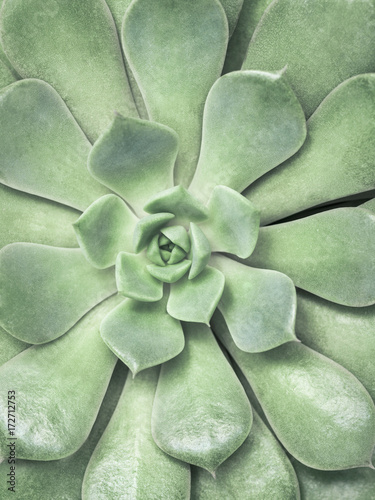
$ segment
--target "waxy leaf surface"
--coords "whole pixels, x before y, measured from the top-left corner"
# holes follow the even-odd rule
[[[113,270],[96,270],[85,259],[79,249],[59,248],[27,243],[14,243],[3,248],[0,253],[0,287],[2,295],[2,302],[0,308],[1,326],[18,339],[31,343],[38,343],[48,342],[64,334],[87,312],[98,303],[116,292],[116,287]]]
[[[216,342],[209,328],[203,325],[184,324],[185,338],[185,347],[181,354],[162,366],[154,403],[152,418],[152,433],[156,442],[163,451],[179,459],[206,469],[212,472],[242,444],[249,432],[252,421],[251,407],[239,382]],[[216,391],[211,391],[214,385]]]
[[[64,99],[80,125],[91,141],[95,141],[111,120],[114,111],[130,116],[138,116],[127,80],[119,42],[112,16],[104,0],[87,0],[76,3],[73,9],[70,2],[63,0],[30,0],[26,2],[22,0],[5,0],[0,23],[0,31],[6,54],[20,75],[25,78],[38,78],[51,84]]]

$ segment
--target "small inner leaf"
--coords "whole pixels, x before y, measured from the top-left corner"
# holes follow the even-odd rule
[[[208,220],[199,225],[209,241],[213,252],[224,252],[231,253],[243,258],[249,257],[255,247],[258,235],[260,216],[259,212],[255,206],[244,197],[235,191],[225,186],[216,186],[213,191],[208,204],[208,210],[209,216]]]
[[[201,203],[184,188],[180,185],[178,185],[155,195],[150,199],[144,207],[144,210],[149,213],[170,212],[174,214],[179,222],[201,222],[207,218],[207,210],[202,203]]]
[[[143,215],[143,205],[155,192],[164,190],[173,185],[173,168],[178,148],[178,141],[176,133],[172,130],[160,124],[143,120],[128,118],[116,115],[109,129],[105,131],[95,144],[89,157],[88,167],[91,174],[102,183],[124,198],[136,211],[138,215]],[[160,212],[168,212],[168,210],[161,210]]]
[[[133,245],[135,253],[138,253],[144,249],[149,243],[154,235],[168,222],[174,218],[174,215],[170,213],[159,213],[144,217],[138,222],[135,228],[133,236]]]
[[[200,273],[206,266],[209,260],[211,253],[211,248],[209,243],[206,237],[202,231],[199,226],[198,226],[192,222],[190,225],[191,243],[191,251],[192,265],[189,274],[189,279],[193,279],[200,274]]]
[[[189,280],[187,276],[182,278],[171,286],[170,295],[167,307],[168,313],[173,317],[182,321],[203,323],[208,324],[223,292],[225,279],[223,274],[216,269],[207,266],[196,278]]]
[[[168,283],[174,283],[184,276],[189,269],[191,265],[191,260],[185,260],[179,263],[170,265],[165,267],[161,267],[154,265],[148,265],[147,268],[150,274],[157,279],[163,282]]]
[[[89,207],[74,224],[74,228],[78,242],[85,257],[94,267],[101,269],[115,265],[117,255],[121,251],[132,252],[132,236],[138,219],[118,196],[110,194],[100,198]]]
[[[154,302],[160,300],[163,294],[163,284],[150,275],[146,268],[148,261],[144,254],[135,254],[122,252],[118,254],[116,262],[116,280],[119,293],[127,297],[146,302]]]
[[[152,239],[148,246],[147,251],[147,258],[156,265],[159,266],[165,266],[165,263],[161,256],[159,245],[159,238],[160,238],[158,234],[156,234]]]
[[[169,226],[162,229],[161,232],[165,236],[172,242],[182,248],[187,253],[190,249],[190,240],[188,234],[186,230],[183,226]]]
[[[173,245],[175,246],[172,248],[170,257],[167,263],[169,264],[167,265],[173,265],[178,263],[183,259],[186,257],[186,252],[178,246],[177,245]]]
[[[184,336],[180,322],[169,315],[166,310],[167,297],[162,298],[164,299],[151,303],[140,302],[135,300],[126,300],[107,315],[103,321],[100,330],[103,339],[108,346],[130,369],[134,375],[144,369],[163,363],[177,355],[181,352],[184,346]]]
[[[251,268],[227,258],[214,255],[211,260],[211,264],[220,270],[225,275],[225,286],[218,307],[226,322],[236,345],[242,350],[248,352],[260,352],[272,349],[288,341],[296,340],[294,329],[296,310],[296,292],[292,281],[287,276],[275,271]]]

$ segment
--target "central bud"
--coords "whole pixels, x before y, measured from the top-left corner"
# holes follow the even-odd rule
[[[160,230],[159,234],[154,235],[147,249],[147,256],[150,261],[157,265],[172,265],[181,262],[187,255],[191,246],[189,235],[183,226],[168,226]]]

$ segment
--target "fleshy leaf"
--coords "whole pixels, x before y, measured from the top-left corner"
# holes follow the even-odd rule
[[[109,194],[95,201],[74,224],[74,228],[79,244],[84,255],[90,264],[97,268],[102,269],[115,265],[117,255],[121,251],[131,252],[133,248],[133,233],[138,219],[128,207],[117,195]]]
[[[77,452],[62,459],[41,462],[37,461],[17,459],[17,475],[16,496],[20,499],[30,498],[31,491],[34,498],[40,500],[54,499],[61,498],[62,491],[67,500],[81,499],[82,483],[86,467],[98,441],[107,425],[114,410],[124,384],[124,375],[127,369],[120,361],[116,366],[97,418],[88,438]],[[3,499],[9,495],[8,484],[4,482],[0,486],[0,494]],[[0,475],[9,473],[9,464],[5,461],[0,464]]]
[[[190,280],[186,275],[171,286],[167,309],[168,313],[173,317],[182,321],[203,323],[208,324],[223,292],[225,279],[222,273],[216,269],[208,266],[195,278]]]
[[[111,14],[104,0],[87,0],[77,3],[73,9],[70,3],[63,0],[30,0],[26,3],[22,0],[5,0],[0,23],[0,31],[3,45],[8,57],[20,75],[25,78],[38,78],[51,84],[64,99],[80,125],[90,140],[94,141],[109,123],[114,110],[128,116],[138,116],[127,80],[118,38]]]
[[[191,255],[192,263],[191,268],[189,274],[189,279],[193,279],[199,275],[203,270],[206,266],[209,260],[211,253],[211,248],[209,243],[205,235],[202,231],[199,226],[198,226],[192,222],[190,223],[191,245]]]
[[[207,209],[184,188],[180,184],[163,192],[158,193],[151,198],[145,206],[144,210],[149,213],[170,212],[174,214],[180,223],[183,222],[201,222],[207,219]]]
[[[173,265],[179,263],[185,256],[186,258],[186,253],[183,249],[176,245],[175,245],[173,249],[171,250],[171,254],[168,260],[168,265]],[[190,246],[190,241],[189,244]]]
[[[202,223],[200,227],[209,241],[211,248],[213,252],[225,252],[233,254],[243,258],[250,256],[256,244],[259,228],[259,224],[260,216],[259,211],[254,205],[241,195],[235,191],[225,186],[216,186],[213,191],[208,204],[208,210],[209,216],[208,220]]]
[[[375,306],[363,308],[352,308],[338,305],[302,291],[297,294],[297,303],[296,330],[298,338],[306,345],[344,366],[360,380],[375,401],[375,379],[374,370],[375,348]]]
[[[129,376],[117,407],[109,424],[93,455],[86,472],[83,484],[82,496],[83,500],[111,498],[116,499],[134,496],[141,498],[157,498],[189,500],[190,496],[190,473],[189,466],[163,453],[155,444],[152,437],[150,424],[152,408],[158,377],[158,369],[152,369],[142,373],[132,380]]]
[[[351,470],[339,471],[322,471],[309,468],[293,459],[293,465],[297,474],[303,499],[308,500],[312,500],[316,499],[323,500],[332,500],[335,498],[342,500],[370,500],[375,489],[375,470],[367,468],[356,468]]]
[[[147,268],[148,272],[154,277],[159,280],[166,283],[174,283],[180,279],[186,274],[189,269],[191,265],[191,260],[185,260],[176,264],[169,265],[162,267],[155,265],[148,265]]]
[[[225,275],[225,286],[218,307],[224,318],[233,339],[238,348],[247,352],[260,352],[272,349],[282,344],[296,339],[294,331],[294,327],[296,312],[296,293],[294,285],[290,278],[276,271],[252,268],[221,256],[213,256],[210,263]]]
[[[162,298],[163,292],[163,287],[162,283],[151,276],[146,267],[148,264],[148,260],[144,254],[136,254],[119,252],[116,262],[116,280],[119,293],[127,297],[146,302],[153,302],[158,301]]]
[[[348,207],[331,210],[290,222],[267,227],[260,230],[257,245],[253,253],[246,262],[252,266],[278,270],[291,278],[296,286],[331,301],[348,306],[362,307],[375,303],[375,216],[365,209]]]
[[[183,226],[169,226],[161,229],[161,233],[168,238],[171,242],[180,247],[187,253],[190,249],[190,240],[188,234],[186,230]]]
[[[373,1],[353,0],[331,0],[327,1],[305,0],[277,0],[268,8],[251,40],[243,69],[264,70],[278,70],[287,65],[286,79],[290,82],[308,117],[310,116],[329,92],[345,79],[358,74],[375,71],[375,59],[374,5]]]
[[[77,247],[78,245],[72,225],[80,213],[75,210],[51,201],[23,193],[0,184],[0,249],[7,244],[21,241],[63,247]]]
[[[261,210],[262,224],[268,223],[322,203],[373,189],[375,184],[375,172],[372,152],[375,148],[375,74],[367,74],[354,77],[346,81],[331,92],[308,121],[308,133],[306,141],[298,153],[279,167],[270,172],[243,193]]]
[[[151,303],[146,303],[129,299],[125,301],[113,310],[103,321],[100,328],[102,337],[108,346],[130,369],[134,375],[147,368],[163,363],[176,356],[181,352],[184,346],[184,336],[180,322],[167,314],[166,308],[167,298]]]
[[[213,320],[214,330],[231,354],[246,377],[260,402],[267,418],[278,438],[290,454],[309,467],[325,470],[338,470],[359,467],[370,466],[372,453],[375,442],[375,409],[372,399],[359,381],[349,372],[339,365],[298,342],[290,342],[264,353],[253,354],[245,353],[236,347],[223,321],[216,316]]]
[[[207,95],[212,85],[219,76],[223,65],[228,38],[228,24],[223,9],[217,0],[202,0],[198,2],[177,2],[173,0],[135,0],[125,14],[122,36],[124,50],[128,61],[142,93],[151,120],[166,124],[178,133],[180,140],[180,149],[175,171],[175,183],[187,186],[191,180],[196,166],[200,146],[203,109]]]
[[[2,154],[0,177],[2,183],[19,190],[34,194],[83,210],[97,198],[108,193],[107,189],[92,178],[86,168],[87,157],[92,147],[62,99],[50,85],[38,80],[22,80],[9,86],[1,92],[0,107],[0,127],[2,131],[0,138],[0,147]]]
[[[173,169],[178,149],[178,141],[177,134],[171,129],[160,124],[143,120],[128,118],[116,114],[111,126],[104,132],[95,144],[90,154],[88,163],[89,171],[95,178],[121,196],[135,209],[138,214],[142,215],[145,202],[157,191],[162,191],[173,186]]]
[[[220,466],[215,473],[215,478],[202,469],[192,468],[192,498],[202,500],[216,500],[220,499],[247,500],[272,499],[293,500],[299,499],[299,490],[298,481],[294,470],[282,448],[253,409],[253,424],[249,435],[239,449]]]
[[[155,234],[156,233],[165,226],[168,222],[174,218],[174,215],[169,213],[159,213],[147,216],[146,216],[139,220],[135,228],[133,236],[133,244],[134,250],[137,254],[144,249],[151,241]]]
[[[87,312],[97,304],[115,292],[116,288],[113,270],[96,270],[86,261],[79,249],[58,248],[35,244],[25,243],[14,243],[3,248],[0,253],[0,287],[2,294],[2,300],[0,308],[1,326],[17,338],[26,342],[39,344],[53,340],[66,332]]]
[[[375,198],[373,198],[362,204],[360,206],[365,209],[370,211],[371,212],[375,214]]]
[[[165,266],[165,263],[161,256],[160,251],[159,245],[160,245],[159,241],[160,235],[156,234],[152,239],[148,246],[147,251],[147,258],[157,266]]]
[[[12,387],[16,394],[17,410],[17,458],[32,460],[53,460],[65,457],[77,451],[87,438],[96,418],[117,359],[103,342],[99,333],[100,320],[118,303],[118,298],[114,297],[101,304],[75,325],[68,334],[52,343],[41,346],[34,346],[21,353],[0,368],[0,375],[4,387]],[[3,391],[0,397],[1,410],[5,412],[8,405],[7,392]],[[5,418],[0,423],[3,436],[7,431]]]
[[[303,144],[306,134],[305,118],[301,106],[282,73],[269,73],[250,71],[240,71],[224,75],[213,85],[206,102],[203,120],[202,146],[195,176],[189,189],[193,195],[206,202],[215,186],[224,185],[241,192],[252,182],[294,154]]]
[[[184,324],[185,347],[181,354],[162,366],[155,397],[152,418],[152,434],[159,447],[165,452],[183,461],[199,466],[212,472],[240,446],[248,435],[252,422],[251,408],[244,391],[241,385],[217,344],[209,328],[203,325]]]

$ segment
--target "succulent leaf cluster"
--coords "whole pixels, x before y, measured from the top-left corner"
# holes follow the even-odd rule
[[[375,443],[375,200],[375,0],[106,0],[3,0],[0,15],[0,430],[1,497],[11,494],[20,499],[254,499],[372,499],[375,483],[372,459]],[[15,428],[9,426],[9,391],[15,394]],[[14,441],[17,461],[10,478],[9,443]]]

